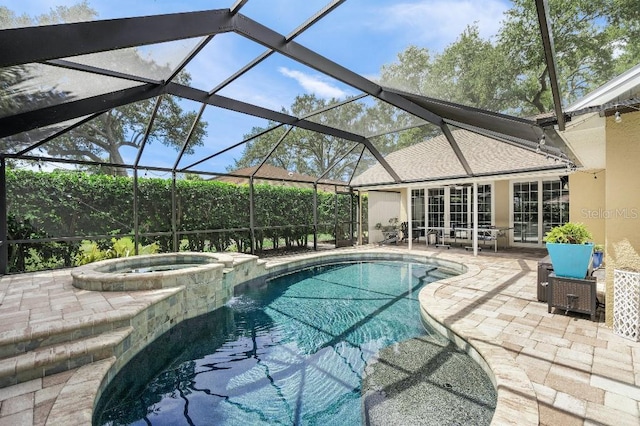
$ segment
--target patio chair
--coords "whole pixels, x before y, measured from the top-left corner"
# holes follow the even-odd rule
[[[380,245],[388,244],[393,243],[398,244],[399,237],[398,230],[391,230],[389,231],[382,231],[383,236],[383,240],[378,243]]]
[[[401,241],[403,242],[408,240],[408,234],[409,236],[408,227],[408,222],[402,222],[401,225],[402,238]],[[417,229],[412,229],[412,240],[414,241],[418,241],[421,235],[421,230]]]

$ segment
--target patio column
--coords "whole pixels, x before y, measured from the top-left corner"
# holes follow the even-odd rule
[[[407,222],[408,242],[408,249],[411,250],[412,248],[412,196],[412,192],[411,188],[407,188],[407,216],[408,224]]]
[[[473,186],[473,250],[474,256],[478,256],[478,185],[476,181],[474,181]]]

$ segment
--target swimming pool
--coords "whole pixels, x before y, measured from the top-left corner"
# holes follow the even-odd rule
[[[166,333],[130,361],[106,389],[95,412],[94,424],[317,424],[327,422],[338,424],[358,424],[362,423],[361,392],[362,374],[368,360],[384,347],[413,337],[428,335],[433,342],[445,348],[447,342],[435,332],[425,329],[421,322],[417,295],[423,285],[449,276],[429,264],[383,261],[341,263],[318,266],[242,288],[230,303],[212,313],[183,322]],[[480,393],[491,393],[492,385],[484,373],[478,372]],[[478,371],[479,367],[469,357],[469,364]]]

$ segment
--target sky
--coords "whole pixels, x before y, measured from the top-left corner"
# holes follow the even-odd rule
[[[398,54],[410,45],[427,48],[433,52],[439,52],[454,41],[468,25],[477,25],[483,37],[489,38],[496,34],[504,11],[509,8],[511,2],[504,0],[348,0],[297,38],[296,42],[361,75],[376,80],[383,65],[395,62]],[[219,94],[278,111],[291,105],[297,95],[309,94],[328,99],[341,99],[358,94],[357,90],[283,56],[272,55],[253,70],[223,89]],[[265,50],[262,46],[235,34],[221,34],[216,36],[186,69],[192,77],[192,86],[208,91]],[[289,34],[308,18],[328,4],[328,0],[249,0],[239,12],[283,35]],[[228,8],[235,0],[86,0],[97,11],[99,19],[105,19]],[[203,117],[209,124],[205,146],[198,149],[197,155],[185,160],[181,165],[216,152],[225,146],[241,141],[253,126],[266,127],[266,121],[213,108],[207,108]],[[158,62],[176,65],[198,40],[188,40],[141,48],[140,53]],[[73,0],[5,0],[4,5],[18,14],[39,15],[61,5],[69,6],[79,3]],[[176,154],[160,146],[151,146],[144,152],[142,164],[171,167]],[[240,148],[206,164],[208,169],[223,172],[234,157],[242,155]],[[192,102],[183,102],[183,108],[196,111],[200,106]],[[136,152],[124,150],[124,157],[132,162]]]

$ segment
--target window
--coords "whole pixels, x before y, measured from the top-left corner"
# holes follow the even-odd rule
[[[535,244],[539,244],[539,235],[538,231],[539,227],[538,220],[539,216],[538,209],[538,182],[525,182],[521,183],[514,183],[513,188],[513,212],[514,242]]]
[[[428,201],[427,199],[428,207],[428,227],[444,227],[444,223],[445,219],[444,215],[445,211],[444,195],[444,188],[433,188],[428,190]]]
[[[428,227],[444,227],[447,222],[451,228],[455,227],[466,227],[471,228],[473,225],[473,206],[472,187],[467,186],[463,187],[435,188],[428,189],[427,208]],[[481,227],[487,227],[492,226],[492,205],[491,184],[485,185],[478,185],[478,225]],[[445,199],[448,195],[449,202],[448,217],[445,217]],[[420,217],[416,213],[415,218]],[[416,204],[420,201],[415,201]]]
[[[425,189],[413,189],[412,192],[412,229],[423,228],[425,227]]]
[[[563,189],[562,181],[558,180],[556,181],[547,181],[543,182],[543,229],[545,233],[549,231],[556,226],[562,225],[569,221],[569,189]]]
[[[541,180],[528,182],[513,183],[513,213],[514,243],[541,244],[543,235],[554,226],[561,225],[569,221],[569,189],[564,189],[561,179],[554,179],[545,181]]]
[[[491,185],[478,185],[478,227],[488,227],[492,226],[492,204]]]
[[[459,227],[470,227],[470,221],[468,220],[469,204],[468,190],[467,187],[452,187],[450,190],[449,204],[450,202],[450,225],[452,228]]]

